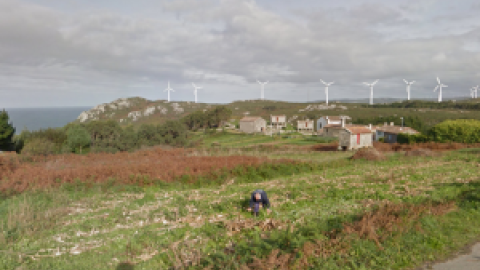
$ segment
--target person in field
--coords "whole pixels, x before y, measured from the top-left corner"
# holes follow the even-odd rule
[[[268,214],[271,212],[270,207],[270,203],[267,195],[265,191],[261,189],[258,189],[253,192],[252,192],[250,200],[249,207],[247,210],[250,212],[253,210],[253,214],[257,217],[261,206],[266,209]]]

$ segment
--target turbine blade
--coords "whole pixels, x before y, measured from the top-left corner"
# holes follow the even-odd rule
[[[258,80],[256,81],[260,84],[262,83]]]
[[[268,84],[269,82],[270,81],[266,81],[265,84]]]
[[[331,86],[330,85],[334,84],[334,82],[331,82],[327,85]]]
[[[439,78],[440,77],[437,77],[437,81],[440,85],[441,83],[441,82]]]
[[[406,84],[409,84],[407,80],[405,79],[403,79]]]
[[[409,84],[413,84],[417,81],[413,81]]]
[[[377,79],[376,81],[372,83],[372,86],[378,83],[379,80]]]
[[[321,79],[320,80],[321,82],[326,85],[327,83]]]
[[[366,86],[370,86],[370,84],[365,82],[362,84],[368,85]]]
[[[448,85],[446,85],[442,84],[442,87],[448,87]]]
[[[439,87],[439,85],[437,85],[433,91],[434,92],[436,92]]]

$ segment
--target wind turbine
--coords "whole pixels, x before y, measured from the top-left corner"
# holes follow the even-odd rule
[[[325,86],[326,101],[326,105],[328,105],[328,89],[330,85],[334,84],[334,82],[327,83],[325,82],[321,79],[320,80],[326,87]]]
[[[194,91],[195,99],[195,103],[197,103],[197,99],[198,89],[202,89],[202,87],[197,87],[193,82],[192,85],[195,89]]]
[[[369,86],[371,91],[370,96],[370,105],[373,105],[373,86],[379,81],[378,79],[372,83],[371,84],[367,83],[364,82],[365,85]]]
[[[164,90],[164,92],[167,91],[168,93],[168,102],[170,102],[170,93],[171,91],[176,92],[171,88],[170,87],[170,82],[168,82],[168,88]]]
[[[478,91],[478,90],[480,86],[476,85],[478,86],[473,87],[470,91],[471,91],[471,97],[476,99],[478,96],[477,97]]]
[[[445,87],[449,87],[446,85],[442,84],[438,76],[437,79],[438,84],[433,91],[436,92],[438,90],[439,90],[438,97],[438,102],[442,102],[442,88]]]
[[[407,94],[407,98],[408,102],[410,100],[411,86],[411,85],[415,83],[415,81],[409,82],[408,81],[404,79],[404,81],[407,85],[407,90],[406,88]]]
[[[261,99],[264,100],[264,89],[265,85],[269,83],[268,81],[264,82],[263,83],[257,80],[257,81],[261,86]]]

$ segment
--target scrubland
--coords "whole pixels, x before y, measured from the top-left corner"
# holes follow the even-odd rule
[[[4,187],[0,204],[0,269],[296,269],[409,269],[430,261],[441,259],[480,236],[480,151],[476,149],[445,151],[432,157],[408,157],[398,152],[391,152],[381,161],[352,160],[348,152],[324,152],[258,148],[244,150],[232,149],[173,151],[156,150],[113,155],[57,156],[35,160],[25,160],[14,163],[4,161],[2,171],[0,186]],[[273,213],[255,218],[245,211],[250,193],[258,187],[266,190],[272,204]],[[46,174],[51,174],[47,185],[38,185]],[[23,187],[14,192],[11,185]]]

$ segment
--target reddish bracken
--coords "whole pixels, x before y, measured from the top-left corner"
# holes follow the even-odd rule
[[[35,157],[28,161],[21,161],[13,159],[7,159],[0,160],[0,193],[9,191],[22,192],[28,189],[38,189],[58,186],[64,183],[73,183],[77,180],[90,183],[101,183],[114,179],[115,183],[148,185],[155,181],[172,182],[184,175],[189,175],[193,179],[198,176],[206,176],[222,169],[232,169],[238,166],[258,166],[264,163],[282,163],[287,161],[281,160],[272,161],[266,158],[243,156],[223,156],[219,157],[201,156],[190,156],[188,152],[180,149],[176,150],[167,150],[156,149],[130,153],[74,155],[61,155],[45,157]]]

